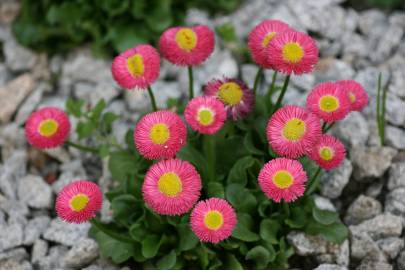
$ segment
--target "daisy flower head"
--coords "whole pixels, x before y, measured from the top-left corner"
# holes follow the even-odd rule
[[[225,105],[225,109],[229,118],[236,121],[245,117],[251,112],[254,106],[254,95],[252,90],[243,82],[239,80],[227,78],[223,78],[222,80],[218,79],[213,79],[205,86],[204,93],[207,96],[214,96],[218,99]]]
[[[319,141],[312,149],[308,154],[309,158],[316,162],[320,167],[326,170],[330,170],[340,166],[340,165],[345,157],[346,153],[345,147],[344,147],[343,143],[336,138],[327,134],[321,136]]]
[[[142,156],[149,159],[173,158],[179,149],[184,145],[186,141],[187,130],[185,125],[181,118],[175,112],[164,110],[162,111],[152,112],[142,117],[139,121],[135,128],[134,137],[135,146]]]
[[[52,148],[59,146],[66,140],[69,135],[71,125],[68,116],[65,112],[60,109],[53,107],[47,107],[38,110],[32,113],[28,118],[25,125],[25,134],[28,141],[31,145],[39,149],[43,149]]]
[[[200,176],[194,167],[189,162],[176,159],[171,159],[169,160],[163,160],[151,166],[146,174],[142,189],[144,199],[147,205],[155,212],[162,215],[182,215],[189,211],[199,199],[202,186]]]
[[[279,155],[291,158],[298,158],[306,154],[308,150],[312,148],[319,139],[321,135],[321,127],[319,118],[305,109],[301,107],[293,105],[288,105],[276,111],[270,119],[267,126],[266,132],[269,143],[273,150]]]
[[[205,61],[213,52],[215,44],[214,32],[206,25],[198,25],[191,27],[173,27],[166,30],[161,36],[159,42],[159,47],[162,54],[167,60],[173,64],[181,66],[191,66],[198,65]]]
[[[192,211],[190,218],[191,228],[192,230],[201,241],[206,242],[217,243],[230,237],[237,223],[237,217],[233,208],[226,200],[218,198],[211,198],[204,201],[199,202]]]
[[[342,89],[339,84],[331,82],[325,82],[317,85],[315,87],[309,94],[307,97],[307,108],[327,123],[331,123],[340,120],[344,119],[349,112],[351,107],[351,104],[348,93]]]
[[[94,183],[89,181],[83,180],[79,180],[68,185],[63,188],[59,193],[56,200],[55,207],[58,216],[63,220],[72,223],[82,223],[87,221],[93,218],[97,212],[101,209],[102,203],[102,193],[99,187]]]
[[[267,197],[278,203],[283,199],[286,202],[291,202],[302,196],[305,190],[305,184],[307,180],[307,175],[302,166],[301,163],[295,160],[284,158],[276,158],[266,163],[261,170],[258,177],[259,186]]]
[[[113,60],[111,69],[113,77],[120,86],[126,89],[132,89],[136,88],[141,89],[145,89],[148,87],[158,78],[160,70],[160,58],[156,49],[149,45],[139,45],[135,47],[128,49],[119,55]]]
[[[306,34],[304,33],[293,31],[284,31],[273,38],[267,48],[268,64],[278,71],[289,75],[293,73],[298,75],[312,72],[318,60],[318,49],[315,40]]]
[[[211,96],[195,97],[188,103],[185,109],[184,115],[186,120],[192,128],[194,130],[199,132],[203,134],[213,134],[217,132],[223,125],[227,117],[225,109],[223,103],[214,97]]]
[[[248,37],[248,47],[252,55],[254,62],[264,68],[271,68],[271,66],[268,62],[267,51],[269,44],[273,39],[276,36],[280,33],[291,30],[288,24],[278,20],[265,20],[260,23],[253,28]]]
[[[349,97],[351,104],[351,111],[361,111],[368,103],[368,95],[364,88],[363,89],[362,85],[357,82],[353,80],[342,80],[335,82],[344,90],[342,91],[346,91]]]

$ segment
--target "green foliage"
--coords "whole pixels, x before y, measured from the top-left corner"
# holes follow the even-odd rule
[[[386,101],[387,97],[388,87],[383,88],[382,83],[382,74],[380,73],[378,78],[377,91],[377,100],[376,115],[376,119],[379,137],[381,146],[383,146],[385,141],[385,128],[386,122],[385,118],[386,108]]]
[[[196,7],[205,9],[211,12],[228,12],[236,8],[243,0],[137,0],[133,1],[127,0],[71,0],[67,1],[53,0],[22,0],[22,6],[20,16],[13,26],[13,31],[20,43],[31,48],[49,53],[60,52],[65,52],[85,42],[91,42],[94,53],[98,55],[107,55],[116,52],[120,52],[137,44],[155,42],[162,31],[173,25],[181,25],[188,8]]]

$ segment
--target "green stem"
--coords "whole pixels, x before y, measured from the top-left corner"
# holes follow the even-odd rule
[[[189,84],[189,100],[190,100],[194,97],[193,82],[193,71],[192,66],[188,66],[188,70]]]
[[[385,145],[384,144],[385,138],[385,126],[386,124],[385,119],[386,105],[386,101],[388,89],[386,88],[383,89],[382,106],[381,115],[380,119],[381,125],[381,146]]]
[[[307,194],[305,195],[309,195],[313,193],[317,187],[319,183],[319,179],[318,177],[321,171],[321,167],[318,167],[317,171],[315,173],[312,178],[311,178],[309,182],[308,187],[305,193]]]
[[[264,68],[260,67],[257,72],[256,76],[255,77],[253,89],[253,93],[256,94],[257,88],[258,86],[263,73],[263,69]]]
[[[153,110],[153,111],[157,111],[158,109],[157,107],[155,98],[151,87],[149,85],[147,89],[148,90],[148,94],[149,94]]]
[[[271,99],[275,88],[275,84],[278,73],[277,71],[274,71],[272,78],[272,81],[269,87],[268,92],[268,96],[270,100],[270,104],[271,103]]]
[[[291,75],[288,75],[285,79],[281,92],[278,98],[275,106],[273,110],[273,113],[281,106],[282,102],[283,99],[285,94],[288,87],[289,82],[290,78]]]
[[[324,129],[324,133],[327,133],[335,124],[335,122],[332,123]]]
[[[209,181],[215,181],[216,175],[215,171],[216,169],[216,147],[215,149],[216,144],[215,139],[215,135],[204,135],[204,151],[206,155],[207,159],[208,173],[208,177]]]
[[[322,126],[322,131],[324,134],[327,127],[327,123],[325,121]]]
[[[287,217],[287,219],[290,215],[290,211],[289,204],[287,202],[283,201],[282,203],[283,207],[283,209]]]
[[[136,242],[136,241],[129,237],[119,233],[113,231],[108,228],[107,227],[106,225],[101,222],[96,218],[92,218],[94,219],[90,219],[90,223],[100,231],[104,233],[114,239],[121,242],[132,243]]]
[[[65,144],[69,146],[80,150],[83,151],[94,153],[98,153],[100,151],[96,148],[90,147],[75,143],[72,142],[67,140],[66,142],[65,140]]]

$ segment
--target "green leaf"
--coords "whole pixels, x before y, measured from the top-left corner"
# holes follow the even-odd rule
[[[248,252],[245,257],[246,260],[254,260],[257,267],[257,269],[263,269],[267,266],[270,261],[270,254],[268,250],[262,246],[257,246],[248,251]]]
[[[108,156],[109,154],[109,145],[107,144],[103,145],[101,145],[99,149],[99,154],[101,158],[104,158]]]
[[[226,263],[224,267],[224,270],[244,270],[242,266],[239,262],[234,255],[228,254],[227,257]]]
[[[258,241],[260,236],[250,230],[248,226],[249,226],[242,217],[244,217],[242,215],[238,215],[238,222],[233,232],[232,236],[237,239],[247,242],[251,242]]]
[[[96,127],[93,122],[79,122],[76,128],[76,131],[78,135],[79,139],[79,140],[90,137],[92,134]]]
[[[118,24],[116,25],[110,25],[109,28],[108,37],[111,41],[114,47],[117,51],[121,52],[136,45],[142,44],[148,42],[148,34],[145,32],[147,28],[134,27],[133,25],[129,24]]]
[[[134,155],[128,152],[124,151],[118,151],[120,152],[115,152],[110,154],[109,165],[109,169],[112,175],[113,179],[122,182],[126,181],[128,176],[137,174],[137,169],[136,165],[137,161]]]
[[[234,164],[229,173],[228,178],[228,183],[234,183],[239,184],[244,187],[247,183],[248,182],[247,175],[247,170],[255,163],[255,159],[250,156],[247,156],[240,159]]]
[[[213,264],[207,269],[209,270],[219,270],[223,269],[223,263],[217,258],[215,258],[215,260]]]
[[[155,257],[160,247],[162,238],[156,235],[147,235],[144,239],[141,244],[142,246],[142,255],[146,258],[151,258]]]
[[[256,198],[249,190],[238,184],[230,184],[226,189],[226,197],[229,201],[236,209],[240,211],[244,211],[248,212],[255,208],[257,204],[257,202]]]
[[[142,209],[140,203],[136,198],[131,195],[127,194],[123,194],[113,199],[111,203],[111,206],[115,220],[122,222],[124,224],[129,226],[131,224],[131,220],[134,215],[139,214]]]
[[[307,226],[305,231],[309,234],[316,235],[322,235],[326,240],[339,244],[343,243],[347,238],[348,236],[348,230],[346,226],[340,222],[337,222],[329,225],[325,225],[318,223],[314,222],[310,222]]]
[[[210,182],[208,183],[207,184],[207,193],[208,197],[225,198],[225,194],[223,185],[221,183],[215,182]]]
[[[83,101],[85,100],[74,100],[70,98],[66,101],[65,107],[67,112],[67,113],[74,116],[78,118],[81,117],[82,113],[81,109],[85,102]]]
[[[289,218],[285,220],[285,223],[291,228],[295,229],[302,228],[306,225],[307,219],[305,211],[299,207],[298,207],[291,208],[290,218],[289,216]]]
[[[145,227],[144,225],[139,222],[132,224],[129,230],[129,233],[131,237],[135,240],[139,242],[143,242],[142,241],[148,233],[148,231]]]
[[[315,206],[312,210],[312,214],[314,219],[318,222],[324,225],[329,225],[337,221],[338,221],[339,217],[337,212],[326,210],[322,210],[316,207]]]
[[[264,155],[264,152],[256,148],[256,146],[254,145],[252,132],[248,132],[244,138],[244,145],[249,152],[254,155]]]
[[[177,157],[183,160],[189,161],[191,163],[195,166],[200,173],[202,177],[203,180],[208,178],[208,173],[207,162],[204,156],[190,144],[188,144],[181,148],[181,150],[177,153]]]
[[[178,249],[181,251],[185,251],[190,250],[196,247],[199,242],[199,240],[191,230],[189,225],[187,224],[177,225],[178,236],[179,234],[179,240]]]
[[[260,236],[263,240],[268,242],[272,244],[278,244],[278,239],[277,234],[281,227],[277,220],[269,219],[264,219],[260,224]]]
[[[100,117],[100,116],[106,105],[106,104],[104,100],[105,99],[101,99],[94,107],[90,112],[90,116],[93,122],[96,123],[97,123]]]
[[[173,249],[171,252],[160,259],[157,263],[157,269],[160,270],[168,270],[174,267],[176,263],[176,253]]]
[[[101,254],[105,257],[111,258],[114,263],[118,264],[122,263],[126,261],[135,253],[133,244],[126,243],[116,240],[112,238],[100,231],[95,234],[95,238],[99,245]]]

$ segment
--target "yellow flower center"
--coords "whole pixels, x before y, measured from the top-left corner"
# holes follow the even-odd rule
[[[241,101],[243,96],[243,92],[241,88],[237,83],[233,82],[229,82],[222,84],[219,89],[218,95],[219,97],[223,102],[232,106],[237,104]]]
[[[297,141],[301,139],[304,135],[306,131],[306,125],[304,121],[298,118],[293,118],[287,122],[282,130],[284,138],[285,138],[290,141]]]
[[[204,217],[204,223],[207,228],[211,230],[217,230],[222,227],[223,223],[224,222],[222,213],[219,213],[221,212],[215,210],[211,210],[206,213]]]
[[[276,34],[276,32],[269,32],[264,38],[262,42],[262,46],[264,47],[268,47],[267,46],[272,39],[273,39]]]
[[[207,126],[213,123],[214,119],[214,113],[209,109],[205,108],[203,109],[202,109],[198,112],[197,119],[200,124],[204,126]]]
[[[80,193],[71,198],[70,203],[69,201],[70,206],[73,211],[78,212],[82,211],[87,205],[89,201],[89,197],[85,194]]]
[[[165,144],[168,140],[170,136],[170,132],[168,127],[167,125],[162,123],[158,123],[158,124],[153,125],[150,131],[150,138],[154,144],[156,144],[160,145]]]
[[[319,151],[319,154],[322,159],[328,161],[332,159],[333,159],[334,155],[333,149],[329,148],[331,147],[321,147]]]
[[[195,32],[192,29],[188,28],[183,28],[178,31],[177,32],[175,36],[175,40],[179,47],[184,50],[189,52],[190,51],[196,47],[197,43],[197,36]]]
[[[339,107],[339,100],[335,97],[331,95],[326,95],[322,97],[321,97],[319,102],[319,106],[322,111],[328,112],[332,112],[338,109]]]
[[[48,120],[44,120],[39,124],[38,131],[39,132],[41,136],[48,137],[50,137],[54,135],[57,131],[59,127],[59,124],[53,119],[46,119]]]
[[[128,69],[132,76],[137,77],[142,76],[144,73],[144,65],[143,58],[141,54],[135,54],[127,59],[127,65]]]
[[[164,174],[159,178],[158,183],[158,190],[163,194],[168,197],[175,197],[180,193],[182,192],[182,184],[181,180],[178,175],[172,172],[169,172]]]
[[[356,102],[356,96],[352,93],[354,92],[349,91],[349,98],[351,102],[352,103]]]
[[[284,61],[286,61],[294,64],[300,62],[304,55],[304,51],[303,49],[298,43],[294,42],[290,42],[285,44],[282,50],[282,54]]]
[[[285,189],[290,187],[293,183],[294,179],[290,172],[289,172],[285,170],[281,170],[279,171],[273,175],[272,180],[275,186],[281,189]]]

